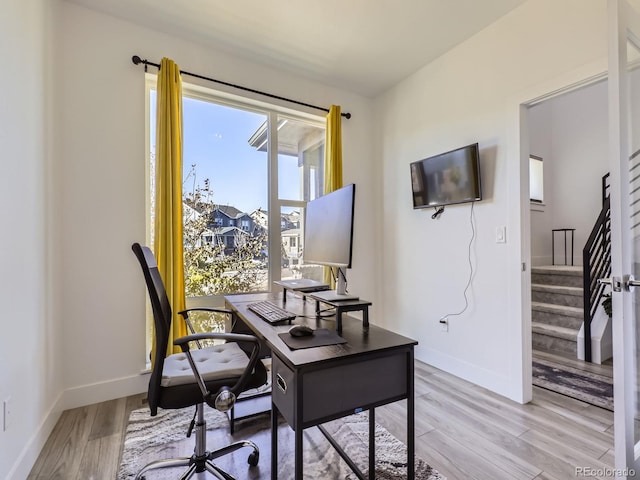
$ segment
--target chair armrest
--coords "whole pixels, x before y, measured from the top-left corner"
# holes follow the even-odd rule
[[[188,329],[191,334],[197,334],[189,318],[189,312],[201,311],[205,312],[216,313],[222,313],[232,315],[232,311],[227,309],[210,307],[201,307],[197,308],[184,309],[176,313],[181,315]],[[199,349],[203,348],[202,347],[201,343],[196,339],[196,343]]]
[[[232,333],[212,332],[205,333],[200,333],[184,336],[179,338],[174,341],[174,345],[180,346],[185,354],[189,349],[188,342],[209,339],[221,339],[233,342],[243,342],[259,343],[258,338],[252,335]]]
[[[234,313],[230,310],[222,308],[206,307],[200,307],[198,308],[193,308],[187,309],[177,312],[179,314],[184,317],[187,317],[189,312],[194,311],[203,311],[221,313],[230,314]]]
[[[182,350],[186,355],[205,401],[209,406],[219,409],[215,404],[216,399],[224,390],[228,390],[233,396],[233,400],[227,409],[231,407],[235,403],[235,399],[241,393],[249,378],[253,373],[259,360],[260,344],[258,338],[252,335],[229,333],[202,333],[184,336],[179,338],[174,341],[174,345],[180,346]],[[229,387],[222,387],[218,392],[212,393],[208,391],[205,383],[194,361],[189,348],[189,342],[194,341],[205,340],[206,339],[223,339],[232,342],[240,343],[245,342],[253,344],[249,359],[249,363],[236,383]]]

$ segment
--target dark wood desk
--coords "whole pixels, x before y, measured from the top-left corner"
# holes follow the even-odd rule
[[[414,388],[414,347],[418,342],[373,325],[365,333],[361,321],[347,316],[343,320],[341,336],[348,341],[344,344],[295,350],[291,350],[277,335],[290,329],[290,324],[272,325],[264,321],[247,309],[247,304],[256,301],[269,300],[282,307],[282,293],[225,296],[226,307],[234,312],[235,331],[251,331],[265,343],[265,351],[270,350],[272,357],[272,480],[277,478],[277,421],[279,412],[295,432],[295,458],[294,479],[303,479],[303,430],[316,425],[360,479],[367,478],[320,424],[362,411],[369,411],[369,480],[375,479],[375,408],[399,400],[407,399],[407,479],[413,480],[415,475]],[[316,317],[315,302],[289,296],[285,309],[300,315],[293,323],[307,325],[313,328],[336,329],[336,318]]]

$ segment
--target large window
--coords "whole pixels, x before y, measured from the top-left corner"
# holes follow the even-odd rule
[[[189,305],[201,304],[204,298],[209,305],[220,305],[223,294],[270,290],[273,280],[301,275],[302,219],[306,202],[320,195],[322,190],[325,125],[324,118],[290,111],[225,96],[183,83],[183,194],[185,286]],[[156,97],[154,76],[147,81],[149,173],[149,241],[153,240]],[[220,328],[215,319],[202,328]]]

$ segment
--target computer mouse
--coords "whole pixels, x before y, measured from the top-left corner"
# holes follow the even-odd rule
[[[296,337],[303,337],[310,336],[314,334],[314,330],[311,328],[307,326],[303,325],[294,325],[294,326],[290,328],[288,332],[291,336]]]

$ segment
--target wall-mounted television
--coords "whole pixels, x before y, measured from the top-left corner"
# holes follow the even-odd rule
[[[448,205],[482,200],[478,143],[467,146],[410,163],[413,200],[413,205],[415,209]]]

